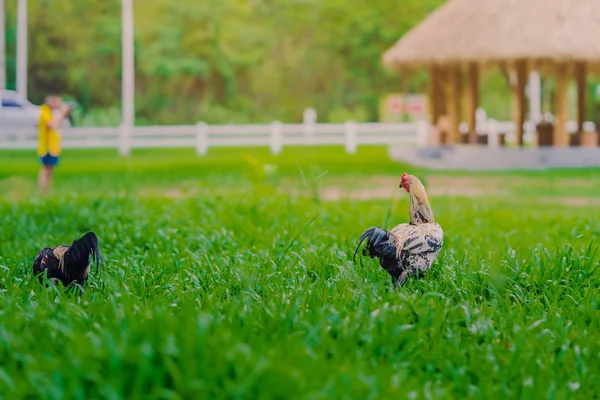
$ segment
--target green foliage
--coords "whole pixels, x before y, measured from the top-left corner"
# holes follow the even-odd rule
[[[368,109],[364,106],[359,105],[351,109],[343,107],[336,108],[331,111],[329,118],[330,122],[335,123],[343,123],[347,121],[362,122],[369,122],[369,113]]]
[[[95,108],[85,112],[78,107],[73,113],[73,119],[76,126],[107,126],[116,127],[121,124],[121,110],[114,106],[109,108]]]
[[[263,149],[214,150],[201,159],[188,150],[138,150],[129,158],[119,158],[111,151],[66,151],[56,175],[54,195],[42,199],[35,194],[36,159],[26,152],[0,153],[0,285],[0,397],[9,399],[36,398],[222,398],[283,399],[467,398],[590,399],[600,397],[600,333],[600,272],[595,244],[600,216],[594,202],[598,195],[598,170],[462,174],[449,176],[455,186],[474,178],[489,182],[495,190],[482,197],[447,197],[432,193],[442,175],[393,163],[385,157],[385,148],[360,148],[357,155],[346,156],[337,148],[287,149],[276,158]],[[329,200],[323,195],[314,202],[312,187],[322,190],[348,185],[348,189],[369,189],[386,177],[395,180],[405,169],[424,178],[437,219],[447,232],[443,251],[427,277],[410,281],[399,291],[391,290],[388,277],[373,259],[351,260],[358,236],[370,225],[384,225],[390,212],[390,224],[407,221],[407,197],[396,188],[394,200]],[[43,289],[31,275],[32,258],[44,246],[66,243],[90,228],[98,233],[107,264],[105,274],[94,275],[82,298],[65,294],[60,288]],[[565,181],[578,206],[565,207]]]
[[[401,81],[397,75],[383,69],[380,56],[399,38],[445,0],[380,0],[350,3],[340,0],[196,0],[149,0],[135,5],[136,108],[138,124],[191,124],[203,120],[210,123],[287,122],[300,122],[305,107],[318,109],[320,121],[360,120],[375,121],[378,117],[378,101],[381,95],[401,90]],[[91,117],[81,116],[82,124],[115,125],[112,110],[118,109],[121,95],[121,2],[117,0],[91,0],[83,2],[29,1],[29,95],[38,104],[49,91],[73,95]],[[16,2],[8,1],[7,8],[8,74],[10,87],[14,87],[16,43]],[[484,104],[492,116],[508,104],[507,89],[493,84],[490,89],[483,87]],[[419,73],[411,76],[405,87],[411,92],[425,92],[427,75]]]
[[[512,101],[509,95],[510,93],[505,79],[500,72],[486,74],[482,82],[483,89],[481,92],[481,106],[487,111],[490,118],[495,118],[496,120],[507,121],[512,119],[511,110]],[[499,93],[504,94],[504,96],[498,95]]]

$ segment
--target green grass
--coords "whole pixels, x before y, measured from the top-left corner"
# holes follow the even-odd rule
[[[113,151],[67,151],[57,172],[53,195],[41,199],[35,191],[36,159],[26,152],[0,152],[0,319],[0,397],[59,399],[122,398],[335,399],[454,399],[458,398],[591,399],[600,397],[600,281],[596,241],[599,231],[600,213],[594,201],[600,193],[598,170],[457,174],[440,174],[390,162],[382,148],[363,148],[352,157],[335,148],[314,149],[287,149],[281,157],[271,157],[265,149],[212,151],[206,158],[197,158],[192,151],[138,151],[128,158],[118,158]],[[399,292],[391,289],[388,276],[373,259],[351,259],[359,235],[371,225],[388,226],[407,221],[407,196],[398,190],[389,199],[328,201],[320,193],[331,184],[353,189],[376,186],[373,176],[397,178],[404,171],[418,173],[425,181],[456,176],[497,182],[486,196],[430,196],[434,211],[446,234],[444,249],[426,279],[409,281]],[[83,298],[72,297],[60,290],[42,288],[31,275],[32,259],[43,246],[68,243],[88,229],[97,232],[106,261],[105,274],[93,275]],[[570,207],[564,204],[566,196],[587,200]]]

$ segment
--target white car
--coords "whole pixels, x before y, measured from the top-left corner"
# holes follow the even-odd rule
[[[16,136],[20,133],[33,133],[37,127],[40,115],[40,106],[33,104],[15,91],[9,90],[2,90],[0,93],[0,133],[4,133],[12,136]],[[71,127],[70,121],[65,120],[65,128]]]

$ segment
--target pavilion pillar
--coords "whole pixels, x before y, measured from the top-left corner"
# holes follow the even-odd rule
[[[575,66],[575,76],[577,84],[577,95],[578,99],[577,108],[577,133],[580,139],[583,131],[583,125],[585,121],[586,111],[586,67],[584,63],[577,63]]]
[[[515,122],[517,145],[522,148],[524,142],[524,128],[526,109],[525,87],[528,79],[527,72],[527,65],[525,61],[518,61],[515,66],[516,70],[516,76],[515,99],[516,103],[515,108],[514,124]]]
[[[455,91],[456,101],[455,105],[456,109],[455,111],[457,115],[456,120],[455,142],[462,143],[462,135],[459,129],[459,126],[462,121],[463,111],[463,99],[464,95],[463,74],[463,70],[461,65],[457,65],[452,71],[453,75],[453,80],[455,87]]]
[[[428,110],[429,118],[432,124],[436,123],[438,116],[436,94],[436,89],[437,81],[439,78],[437,75],[437,70],[433,65],[429,70],[428,95]]]
[[[555,103],[556,114],[554,130],[553,145],[557,147],[566,147],[570,145],[569,136],[566,128],[566,124],[568,116],[568,85],[569,77],[568,64],[561,63],[556,65],[556,105]]]
[[[437,70],[436,91],[437,109],[438,114],[437,119],[447,114],[446,99],[446,94],[444,89],[444,85],[447,78],[447,75],[442,67],[438,67]]]
[[[458,91],[459,89],[459,84],[457,79],[458,75],[456,70],[460,71],[459,67],[451,66],[446,71],[446,78],[444,87],[446,100],[449,127],[448,138],[448,144],[451,145],[456,143],[460,135],[458,128],[460,116],[460,108],[459,104],[460,100]]]
[[[446,128],[444,122],[446,114],[446,97],[445,87],[447,75],[442,67],[438,66],[432,66],[432,84],[431,88],[432,98],[432,108],[433,124],[437,126],[440,134],[440,144],[448,144],[449,133]]]
[[[476,112],[479,100],[479,69],[477,63],[470,63],[468,67],[468,79],[469,77],[467,104],[467,120],[469,127],[469,143],[474,144],[477,142],[476,122]]]

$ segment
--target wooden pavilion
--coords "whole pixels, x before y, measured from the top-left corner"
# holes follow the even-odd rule
[[[448,0],[445,4],[433,12],[419,25],[403,37],[383,55],[384,67],[404,72],[417,68],[427,68],[430,78],[430,108],[432,120],[436,123],[446,114],[450,120],[447,144],[457,143],[460,139],[459,127],[462,95],[466,91],[469,132],[469,143],[476,143],[475,113],[478,106],[480,73],[487,68],[500,68],[507,78],[511,74],[515,79],[511,86],[513,97],[513,116],[519,145],[523,144],[524,124],[527,111],[525,88],[530,70],[536,70],[547,76],[552,75],[556,78],[555,123],[552,144],[558,147],[569,146],[570,139],[566,124],[568,116],[568,84],[572,76],[577,80],[578,108],[577,114],[578,132],[582,132],[585,117],[586,87],[586,74],[600,66],[600,0]]]

